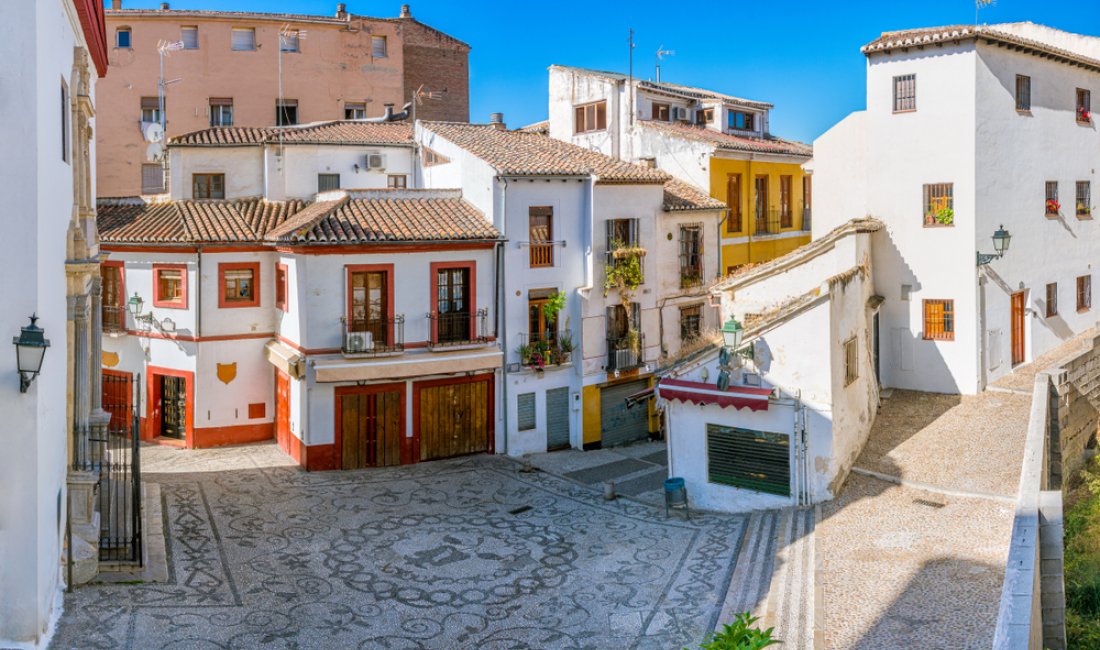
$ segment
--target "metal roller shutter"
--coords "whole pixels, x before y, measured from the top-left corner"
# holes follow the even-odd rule
[[[790,443],[788,434],[771,433],[718,425],[707,424],[708,482],[786,496],[790,496]]]
[[[569,387],[562,387],[546,391],[547,443],[547,448],[550,450],[570,447],[569,396]]]
[[[631,395],[647,388],[649,384],[648,380],[641,380],[605,387],[600,391],[602,447],[609,447],[636,441],[648,439],[649,435],[647,404],[643,403],[628,409],[626,405],[626,398]]]

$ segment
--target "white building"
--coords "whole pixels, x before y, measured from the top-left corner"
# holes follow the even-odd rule
[[[870,215],[886,223],[874,246],[876,292],[881,295],[882,385],[938,392],[972,393],[1093,325],[1091,265],[1097,260],[1093,191],[1100,162],[1100,133],[1091,110],[1091,91],[1100,91],[1100,38],[1077,35],[1027,22],[974,27],[960,26],[885,33],[862,49],[867,58],[867,108],[844,119],[814,143],[815,236],[850,219]],[[1012,236],[1007,254],[984,265],[977,255],[995,253],[992,237],[1001,226]]]
[[[656,387],[666,422],[670,474],[684,478],[690,500],[695,507],[732,512],[810,504],[833,498],[865,443],[877,411],[879,391],[875,367],[874,324],[881,299],[873,294],[872,238],[883,226],[875,220],[859,220],[844,224],[793,253],[743,272],[718,284],[724,318],[744,323],[742,343],[734,350],[714,345],[666,370]]]
[[[74,524],[94,524],[90,505],[94,475],[68,471],[74,437],[97,416],[93,387],[98,387],[95,358],[98,251],[95,224],[93,122],[96,78],[106,74],[106,53],[102,3],[89,0],[66,0],[55,2],[9,2],[0,7],[1,71],[7,101],[0,103],[0,133],[8,153],[0,162],[5,180],[7,206],[3,218],[6,270],[0,274],[0,298],[5,306],[0,318],[4,337],[18,338],[34,313],[49,342],[39,374],[23,393],[14,346],[0,355],[0,409],[4,422],[5,452],[0,460],[4,488],[0,497],[0,647],[41,647],[48,641],[66,576],[62,562],[66,555],[65,532],[70,488],[74,496]],[[99,527],[73,527],[74,579],[87,579],[95,570]]]
[[[719,273],[717,231],[723,204],[653,168],[631,164],[533,132],[507,131],[502,123],[483,125],[429,122],[417,125],[416,139],[421,148],[421,177],[426,187],[458,187],[504,236],[500,335],[508,371],[504,378],[506,440],[500,451],[515,455],[563,447],[590,448],[648,438],[658,427],[648,408],[627,408],[625,397],[649,389],[656,366],[676,358],[684,341],[692,341],[717,328],[717,313],[708,300],[707,286]],[[609,268],[637,260],[642,284],[606,287]],[[561,311],[553,315],[553,301],[561,300]]]

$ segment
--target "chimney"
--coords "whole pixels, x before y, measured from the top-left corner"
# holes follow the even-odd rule
[[[401,6],[400,17],[403,18],[410,18],[412,17],[409,4],[404,4]]]
[[[503,113],[496,112],[490,114],[490,125],[497,129],[502,131],[507,130],[506,124],[503,119]]]
[[[170,8],[170,6],[168,2],[162,2],[160,5],[160,10],[164,11],[168,11]]]
[[[338,3],[336,7],[336,12],[335,17],[339,19],[347,19],[346,3]]]
[[[112,3],[111,8],[114,10],[118,10],[122,9],[122,0],[112,0]]]

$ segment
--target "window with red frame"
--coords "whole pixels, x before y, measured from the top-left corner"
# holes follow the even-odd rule
[[[187,309],[186,284],[187,280],[185,267],[180,266],[164,267],[154,266],[154,298],[153,303],[155,307],[182,309]]]
[[[259,306],[259,263],[224,263],[219,265],[219,282],[220,286],[219,307],[228,308],[254,307]]]
[[[276,264],[275,293],[275,298],[276,308],[284,312],[288,310],[287,305],[288,285],[287,266],[283,264]]]

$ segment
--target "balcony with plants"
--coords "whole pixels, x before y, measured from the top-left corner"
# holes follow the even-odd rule
[[[547,369],[571,365],[575,345],[572,333],[568,328],[558,327],[559,316],[566,306],[566,295],[560,292],[556,292],[551,295],[532,304],[531,319],[529,326],[530,332],[520,334],[520,344],[516,351],[522,367],[539,372]]]

